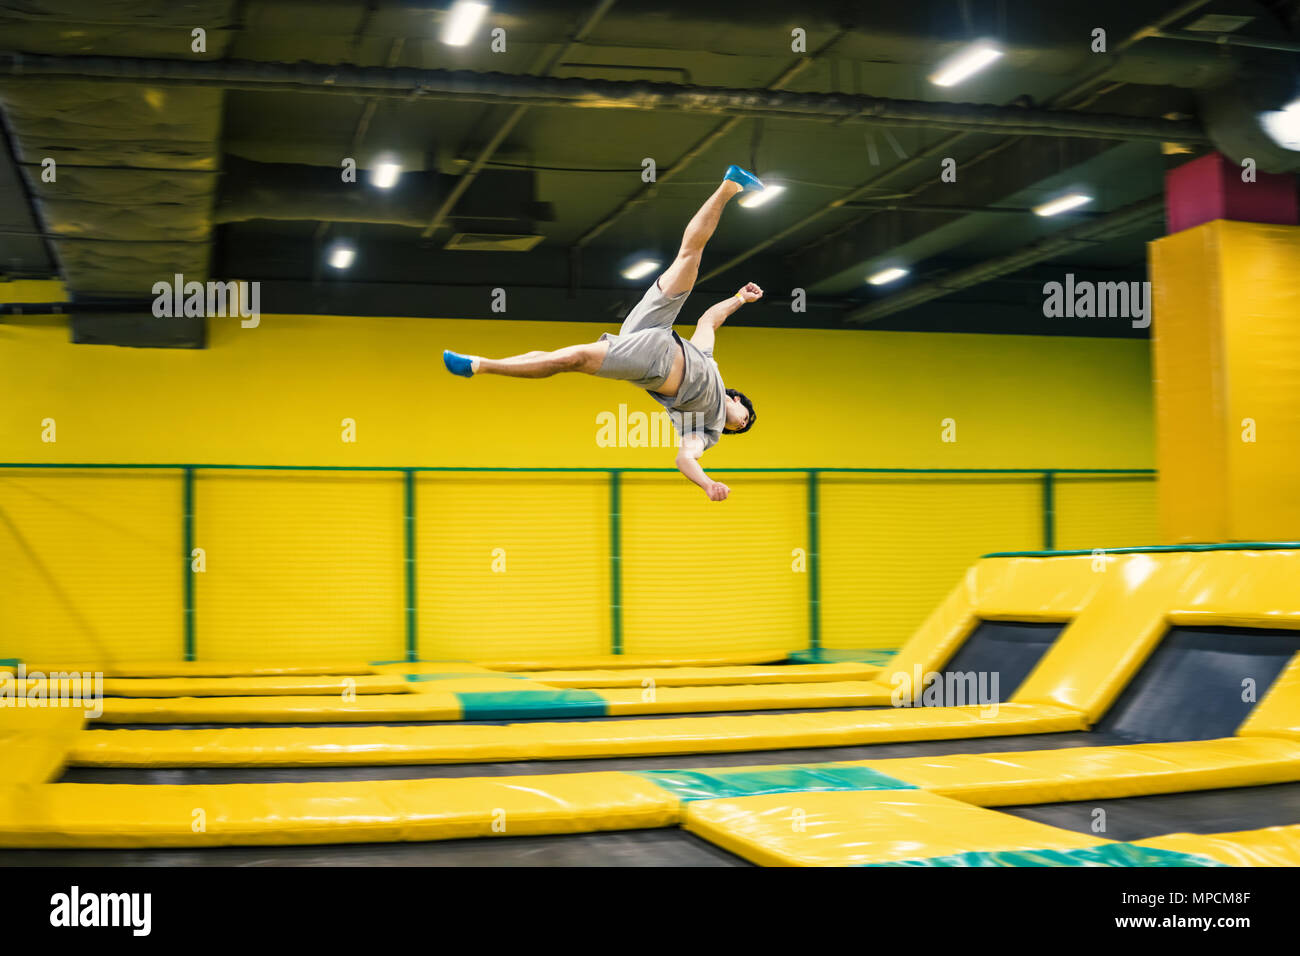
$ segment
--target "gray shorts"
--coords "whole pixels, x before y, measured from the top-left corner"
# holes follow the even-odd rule
[[[671,328],[690,291],[669,298],[661,292],[656,280],[626,317],[618,334],[605,333],[598,339],[609,343],[608,351],[596,376],[625,381],[654,392],[663,385],[671,372],[675,354],[681,347]]]

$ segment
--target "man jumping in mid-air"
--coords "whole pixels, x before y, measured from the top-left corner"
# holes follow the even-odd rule
[[[749,283],[731,297],[712,306],[700,317],[690,341],[683,341],[671,328],[696,280],[704,246],[717,228],[724,206],[738,192],[763,190],[763,183],[750,173],[734,165],[727,169],[723,182],[687,224],[677,256],[627,316],[616,336],[605,332],[597,342],[548,351],[536,351],[498,360],[444,351],[444,363],[449,371],[467,377],[480,373],[539,379],[563,372],[580,372],[629,382],[648,391],[666,409],[682,441],[675,460],[680,471],[716,502],[727,498],[730,488],[709,478],[697,459],[723,435],[747,432],[757,419],[751,401],[737,390],[726,388],[713,356],[715,332],[741,304],[756,302],[764,294],[757,285]]]

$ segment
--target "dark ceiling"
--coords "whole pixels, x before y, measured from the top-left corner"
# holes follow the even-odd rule
[[[448,0],[439,4],[286,0],[0,0],[0,93],[6,142],[0,157],[0,273],[7,277],[62,277],[77,308],[119,310],[150,301],[152,283],[172,277],[260,280],[263,312],[615,321],[637,293],[619,271],[635,255],[671,256],[685,221],[732,161],[788,188],[767,207],[730,209],[707,252],[698,299],[756,280],[772,293],[764,307],[744,314],[749,324],[855,326],[896,329],[1143,335],[1124,322],[1084,330],[1041,317],[1041,284],[1070,271],[1098,279],[1143,278],[1146,243],[1163,232],[1158,200],[1165,169],[1210,148],[1198,120],[1198,95],[1251,69],[1294,72],[1297,0],[1095,0],[915,0],[909,3],[717,3],[710,0],[497,2],[471,45],[451,48],[438,39]],[[947,92],[926,81],[937,62],[976,36],[996,39],[1007,53],[997,65]],[[340,163],[352,156],[364,170],[387,153],[401,160],[404,176],[391,191],[340,181]],[[1043,220],[1027,208],[1075,187],[1096,197],[1087,211]],[[528,251],[457,250],[458,236],[541,236]],[[912,274],[887,290],[865,285],[866,274],[897,260]],[[344,273],[324,265],[326,249],[341,239],[356,244],[358,260]],[[991,263],[987,279],[965,288],[943,289],[944,279],[975,263]],[[879,303],[918,287],[934,291],[905,309]],[[886,101],[949,101],[942,115]],[[787,303],[793,288],[807,289],[809,311],[794,314]],[[489,311],[494,287],[510,291],[508,314]],[[958,182],[938,181],[944,157],[957,160]],[[505,28],[506,51],[491,51],[489,29]],[[1089,49],[1097,27],[1107,30],[1108,54]],[[1068,236],[1040,254],[1018,255],[1046,238]],[[791,52],[793,29],[806,30],[807,53]],[[57,181],[41,181],[45,157],[57,159]],[[656,161],[658,182],[642,183],[646,158]],[[190,49],[195,27],[206,30],[206,51]]]

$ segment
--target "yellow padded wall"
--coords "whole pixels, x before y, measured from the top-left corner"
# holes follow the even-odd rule
[[[195,479],[195,547],[203,549],[207,570],[196,575],[196,657],[201,660],[287,661],[392,659],[405,655],[404,588],[403,483],[399,473],[249,472],[199,471]]]
[[[716,474],[734,490],[724,504],[708,501],[697,488],[675,475],[626,474],[622,480],[624,649],[626,653],[666,655],[699,653],[704,648],[720,653],[796,650],[808,646],[808,574],[798,568],[796,549],[807,549],[806,482],[804,475]]]
[[[1043,543],[1042,486],[1038,479],[1018,476],[952,475],[863,476],[826,474],[820,479],[822,645],[828,648],[896,647],[909,638],[980,555],[993,551],[1034,550]]]
[[[0,564],[5,578],[0,595],[0,656],[45,661],[113,662],[178,658],[183,652],[182,588],[183,584],[182,495],[179,475],[146,471],[0,470]]]
[[[1148,546],[1160,542],[1157,515],[1157,483],[1152,476],[1057,475],[1054,480],[1055,516],[1055,547],[1060,550],[1089,550],[1097,548]]]
[[[417,479],[417,529],[419,652],[421,659],[487,659],[602,655],[610,653],[610,499],[607,474],[421,473]]]
[[[239,464],[672,467],[672,449],[599,444],[597,417],[602,412],[658,410],[649,396],[625,384],[573,374],[539,381],[452,377],[440,366],[443,347],[496,357],[592,340],[617,324],[552,321],[284,315],[266,314],[256,329],[225,320],[211,320],[207,350],[132,349],[70,344],[64,317],[22,317],[0,326],[0,444],[9,460],[63,462],[204,462]],[[761,420],[751,433],[723,441],[703,458],[705,467],[1152,467],[1149,347],[1140,340],[804,329],[726,328],[720,333],[717,357],[726,380],[752,397]],[[59,443],[41,443],[39,421],[49,414],[60,419]],[[340,421],[356,420],[358,441],[339,441]],[[955,418],[958,442],[941,442],[941,421]],[[682,316],[705,308],[693,296]]]

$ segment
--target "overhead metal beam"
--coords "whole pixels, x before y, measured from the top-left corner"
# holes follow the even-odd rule
[[[0,75],[59,77],[139,84],[143,82],[245,90],[266,90],[358,96],[418,97],[501,104],[599,109],[634,109],[834,122],[862,122],[1008,135],[1049,136],[1200,143],[1209,141],[1200,125],[1190,121],[1008,106],[893,99],[857,95],[691,86],[641,81],[636,82],[408,68],[362,67],[308,63],[284,64],[242,60],[207,61],[35,55],[0,52]]]
[[[670,181],[689,167],[698,157],[745,121],[743,117],[732,117],[717,126],[693,145],[670,166],[659,173],[654,183],[646,184],[609,214],[582,234],[573,245],[579,249],[593,240],[638,205],[647,201],[658,185]],[[839,41],[848,32],[842,29],[813,53],[802,57],[779,75],[767,86],[767,90],[780,90],[789,82],[804,72]]]
[[[852,311],[844,319],[850,324],[867,323],[1021,269],[1072,250],[1132,232],[1161,217],[1164,212],[1164,197],[1160,195],[1143,200],[1091,221],[1064,230],[1030,244],[1009,254],[984,261],[914,287]]]
[[[443,224],[464,192],[472,184],[486,164],[531,107],[525,105],[516,107],[482,148],[456,185],[439,207],[423,231],[422,236],[428,239]],[[617,0],[599,0],[595,7],[560,50],[542,59],[534,70],[542,76],[547,76],[562,62],[572,49],[586,37]]]
[[[968,139],[970,132],[960,132],[942,138],[909,159],[876,175],[777,233],[770,236],[711,270],[701,277],[701,281],[716,277],[790,236],[800,232],[850,202],[866,197],[881,183],[916,168],[931,170],[933,156],[951,155],[950,150]],[[1090,73],[1067,88],[1055,94],[1049,102],[1055,106],[1082,106],[1079,100],[1102,85],[1112,70],[1117,57],[1150,35],[1181,20],[1207,4],[1211,0],[1187,0],[1156,20],[1140,28],[1113,46],[1108,65]],[[998,153],[1009,141],[994,147],[967,163],[967,167]]]

